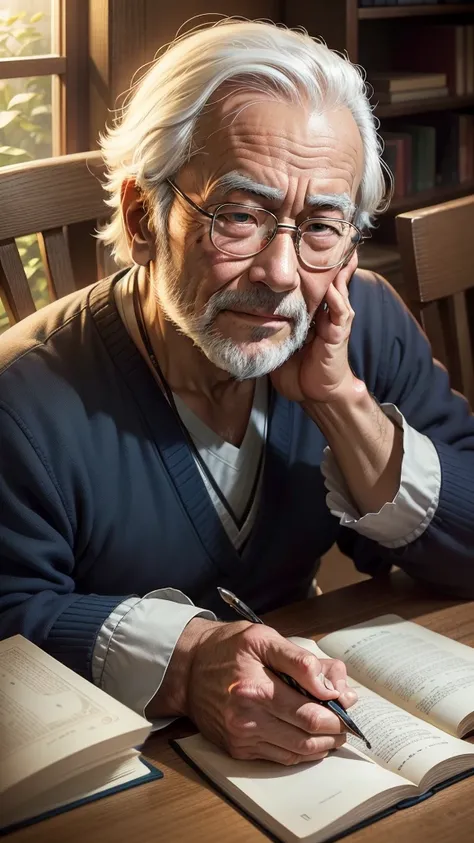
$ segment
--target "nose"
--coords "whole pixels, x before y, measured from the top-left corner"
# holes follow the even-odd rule
[[[264,250],[254,257],[249,273],[249,279],[251,283],[263,283],[276,292],[286,292],[294,290],[299,286],[298,261],[294,241],[294,232],[288,229],[280,228],[272,241]]]

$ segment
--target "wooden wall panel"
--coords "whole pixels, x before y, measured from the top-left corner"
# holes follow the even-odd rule
[[[110,118],[110,112],[128,89],[133,75],[146,63],[151,61],[160,48],[171,41],[179,29],[193,17],[209,13],[209,0],[181,0],[166,2],[157,2],[153,0],[90,0],[89,5],[90,105],[90,146],[94,149],[98,133]],[[214,0],[211,6],[214,13],[226,15],[236,15],[252,18],[265,18],[277,21],[282,20],[283,0]]]
[[[280,0],[218,0],[211,3],[206,0],[180,0],[174,4],[170,3],[166,16],[161,13],[159,6],[154,0],[147,0],[147,18],[146,51],[149,60],[154,56],[161,46],[170,42],[183,25],[189,22],[188,29],[199,24],[199,18],[190,21],[197,16],[204,15],[211,10],[216,13],[224,15],[236,15],[253,19],[263,18],[278,21],[282,19]]]

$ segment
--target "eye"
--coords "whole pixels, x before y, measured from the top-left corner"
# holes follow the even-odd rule
[[[228,211],[219,215],[219,219],[228,223],[235,224],[251,224],[256,222],[255,217],[249,213],[241,211]]]
[[[340,228],[336,225],[332,225],[325,221],[314,220],[309,222],[308,223],[304,230],[305,234],[307,233],[313,235],[331,235],[331,236],[340,234]]]

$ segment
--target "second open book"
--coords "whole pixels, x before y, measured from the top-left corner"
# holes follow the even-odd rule
[[[371,752],[355,737],[349,736],[346,745],[318,763],[302,764],[290,769],[265,761],[244,762],[233,759],[198,735],[178,741],[179,749],[225,793],[245,811],[281,840],[320,843],[335,837],[360,823],[412,804],[454,779],[474,770],[474,745],[459,739],[474,729],[474,649],[393,615],[387,615],[328,635],[317,644],[307,639],[291,639],[321,657],[339,658],[345,662],[352,686],[356,688],[360,700],[350,709],[356,723],[372,744]]]

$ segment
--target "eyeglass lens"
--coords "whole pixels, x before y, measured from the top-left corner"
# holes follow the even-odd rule
[[[249,257],[261,252],[273,238],[277,229],[277,223],[273,215],[263,209],[245,208],[240,205],[227,204],[220,207],[215,215],[212,227],[211,238],[215,247],[222,252],[241,258]],[[358,240],[357,231],[349,222],[337,219],[327,219],[323,217],[310,219],[300,226],[301,236],[299,244],[299,253],[303,262],[312,267],[324,268],[342,261],[351,251]]]

